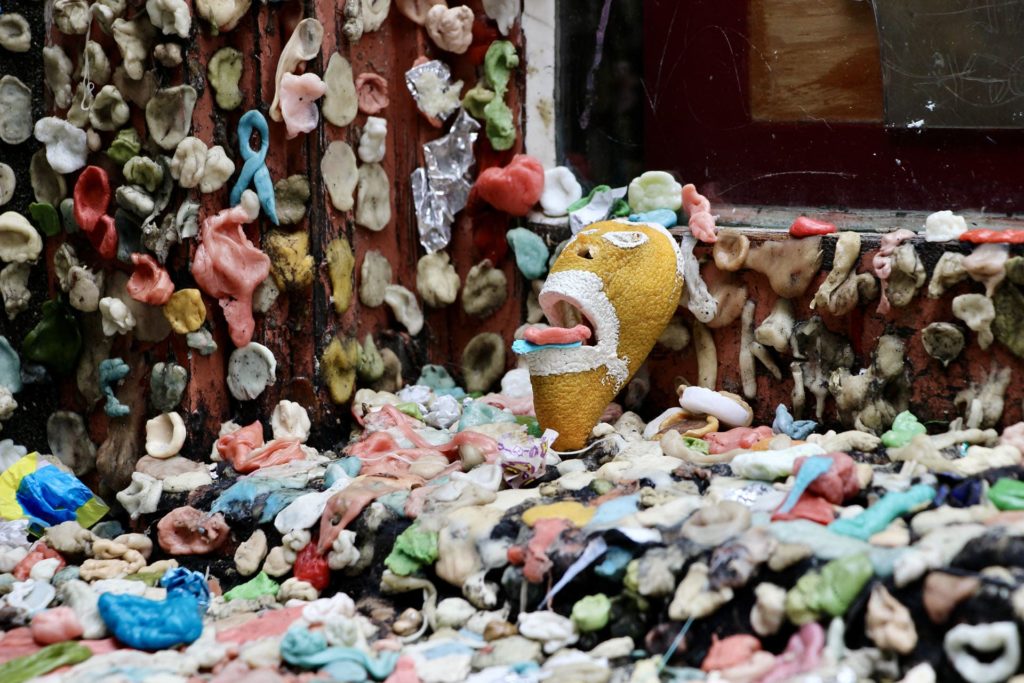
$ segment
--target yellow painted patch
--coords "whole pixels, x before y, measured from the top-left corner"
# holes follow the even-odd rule
[[[523,520],[530,528],[539,521],[545,519],[563,519],[567,520],[577,527],[581,527],[588,523],[596,512],[595,508],[588,507],[574,501],[565,501],[546,505],[537,506],[529,509],[523,515]]]

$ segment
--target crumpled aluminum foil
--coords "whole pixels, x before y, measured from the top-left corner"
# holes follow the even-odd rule
[[[460,94],[462,87],[462,81],[452,82],[450,69],[445,63],[438,60],[432,60],[410,68],[405,74],[406,85],[421,112],[443,121],[460,107]],[[425,102],[431,102],[431,108],[425,108]]]
[[[472,184],[467,174],[475,162],[473,147],[481,125],[461,109],[448,134],[423,145],[424,166],[416,169],[411,176],[411,186],[421,244],[429,254],[445,248],[450,241],[455,214],[462,210],[466,205]]]

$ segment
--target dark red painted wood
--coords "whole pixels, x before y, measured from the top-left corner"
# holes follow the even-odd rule
[[[676,171],[685,182],[693,182],[714,201],[743,204],[921,209],[983,209],[994,212],[1016,212],[1024,209],[1023,172],[1020,160],[1024,155],[1024,131],[887,130],[880,124],[860,124],[813,121],[794,123],[757,123],[749,115],[748,52],[746,2],[646,0],[644,22],[644,81],[648,99],[645,134],[646,168]]]

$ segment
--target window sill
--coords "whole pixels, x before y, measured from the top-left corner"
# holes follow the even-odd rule
[[[778,233],[786,233],[795,218],[802,215],[834,224],[839,231],[853,231],[867,233],[887,233],[901,227],[921,233],[923,242],[923,225],[930,212],[871,209],[842,210],[801,207],[734,205],[712,204],[712,211],[717,217],[717,226],[738,229],[749,235],[765,232],[764,238],[782,238]],[[1024,217],[971,211],[955,212],[964,217],[970,229],[1013,229],[1024,230]],[[526,218],[528,227],[547,239],[553,245],[570,237],[567,217],[553,218],[534,211]],[[949,246],[954,243],[936,243]]]

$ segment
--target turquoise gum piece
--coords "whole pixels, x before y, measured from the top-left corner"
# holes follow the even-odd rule
[[[936,492],[934,488],[926,484],[918,484],[904,492],[890,491],[873,505],[854,517],[839,519],[829,525],[829,529],[835,533],[864,540],[883,530],[897,517],[907,513],[911,510],[934,499]]]
[[[515,340],[512,345],[512,351],[518,355],[522,355],[536,351],[552,348],[573,348],[582,346],[582,342],[575,342],[563,344],[552,344],[540,345],[534,344],[525,340]]]
[[[272,180],[265,163],[269,145],[269,126],[264,116],[258,110],[250,110],[241,117],[238,126],[238,134],[240,153],[245,162],[230,195],[231,206],[240,204],[242,192],[252,184],[258,196],[264,212],[275,225],[279,224],[276,209],[276,202]],[[250,138],[254,128],[260,135],[260,148],[254,151],[250,146]]]
[[[635,223],[653,223],[661,225],[666,228],[670,228],[676,226],[678,222],[678,216],[676,212],[669,209],[656,209],[641,213],[636,213],[629,215],[628,220]]]

